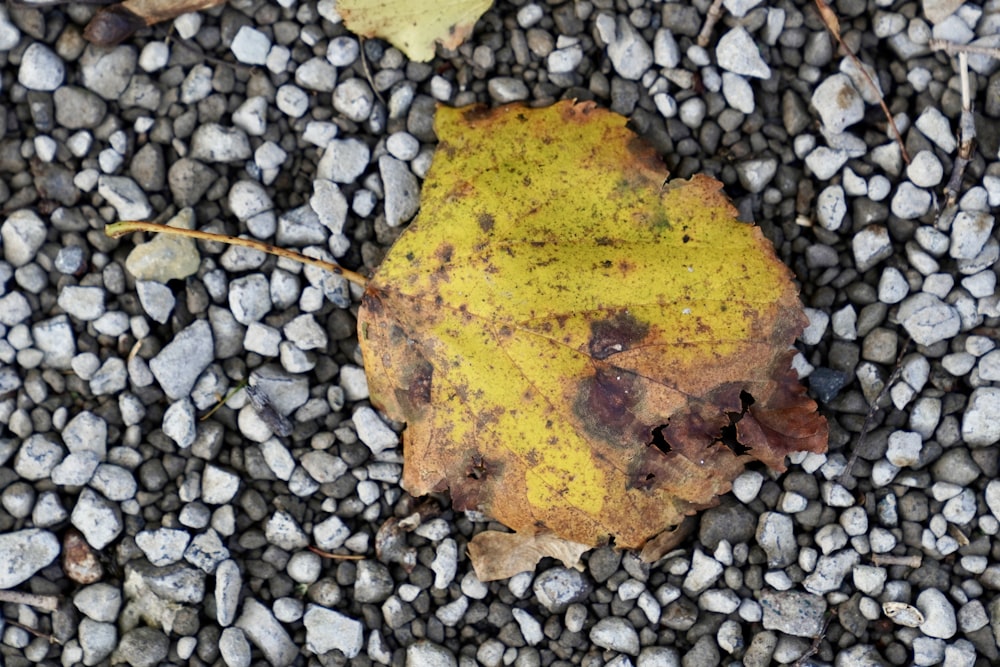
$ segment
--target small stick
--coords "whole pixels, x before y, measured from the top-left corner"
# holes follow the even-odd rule
[[[946,207],[954,204],[957,199],[966,168],[971,160],[974,147],[976,134],[974,118],[972,111],[967,52],[958,52],[962,98],[962,108],[959,127],[960,144],[951,175],[945,188],[946,196]]]
[[[827,28],[854,63],[859,71],[879,97],[879,103],[888,122],[895,135],[900,148],[902,156],[907,165],[911,162],[900,132],[891,113],[886,104],[877,86],[859,59],[844,42],[841,35],[839,20],[825,0],[814,0],[822,19]]]
[[[267,243],[254,240],[213,233],[168,226],[156,223],[137,221],[123,221],[106,226],[105,234],[112,238],[118,238],[129,233],[140,232],[163,233],[177,235],[204,241],[217,242],[243,247],[292,260],[333,273],[363,288],[367,286],[368,280],[362,275],[333,263],[314,258]]]
[[[353,560],[357,561],[364,560],[366,556],[358,554],[337,554],[324,551],[312,546],[305,547],[310,551],[324,558],[340,560]]]
[[[837,609],[833,609],[827,615],[820,633],[814,637],[810,647],[793,665],[793,667],[804,667],[807,663],[807,659],[818,653],[822,642],[834,617],[837,613]]]
[[[0,590],[0,602],[5,602],[28,605],[44,611],[51,612],[57,610],[60,602],[58,596],[32,594],[14,590]]]
[[[942,51],[950,56],[962,53],[976,55],[981,55],[997,59],[1000,59],[1000,48],[996,47],[991,47],[969,44],[961,44],[942,39],[931,39],[928,43],[930,48],[935,51]]]
[[[894,370],[870,406],[857,442],[843,471],[837,478],[838,483],[842,482],[850,472],[855,463],[871,429],[872,423],[882,401],[902,372],[902,360],[910,341],[910,337],[908,335],[898,355]]]
[[[889,554],[876,554],[871,557],[873,563],[877,566],[889,566],[900,565],[915,569],[921,567],[922,563],[922,556],[917,554],[906,556],[897,556]]]
[[[723,13],[723,0],[714,0],[709,9],[703,26],[696,39],[696,44],[704,49],[708,44],[713,30]]]
[[[373,92],[379,101],[386,107],[387,103],[375,85],[370,69],[367,57],[364,49],[365,43],[365,39],[363,36],[359,36],[360,56],[363,72]]]

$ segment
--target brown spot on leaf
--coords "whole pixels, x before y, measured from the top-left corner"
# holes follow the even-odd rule
[[[450,263],[452,259],[454,251],[454,246],[448,243],[445,243],[439,247],[435,253],[435,256],[444,264]]]
[[[588,345],[589,353],[594,359],[603,360],[613,355],[629,349],[644,339],[649,330],[649,326],[638,320],[626,310],[618,313],[611,318],[603,320],[597,320],[591,323],[591,335]]]
[[[583,379],[579,384],[579,391],[574,406],[574,412],[588,434],[616,446],[621,446],[634,441],[635,432],[646,430],[644,426],[638,422],[632,410],[641,401],[642,393],[637,377],[629,371],[613,367],[598,367],[594,375]]]
[[[478,223],[481,230],[488,233],[492,230],[495,224],[495,219],[493,215],[485,212],[479,214],[478,219]]]

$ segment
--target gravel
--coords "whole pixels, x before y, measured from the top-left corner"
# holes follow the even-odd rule
[[[0,50],[7,112],[0,127],[0,549],[0,590],[59,597],[57,611],[5,601],[3,645],[9,664],[171,664],[546,665],[986,665],[1000,660],[1000,569],[993,540],[1000,531],[1000,428],[996,208],[1000,203],[996,61],[975,53],[969,57],[977,142],[954,202],[944,193],[956,161],[961,100],[957,58],[928,48],[931,37],[995,48],[1000,21],[993,5],[946,0],[833,3],[845,42],[858,54],[874,88],[826,31],[811,1],[723,0],[720,19],[698,44],[710,3],[499,3],[485,15],[468,43],[416,64],[386,42],[347,32],[335,3],[290,1],[194,13],[145,29],[112,49],[88,45],[80,36],[92,7],[0,7]],[[371,403],[353,320],[361,295],[340,278],[250,251],[170,237],[106,239],[103,224],[122,219],[167,219],[178,226],[249,236],[371,272],[395,237],[419,214],[420,189],[436,145],[434,104],[550,104],[567,97],[620,111],[658,149],[675,178],[704,172],[720,180],[743,220],[755,220],[799,283],[808,323],[794,365],[832,427],[829,453],[792,457],[782,474],[751,465],[673,553],[651,566],[609,547],[587,553],[581,571],[543,560],[535,572],[484,584],[471,569],[466,548],[484,517],[420,506],[399,487],[406,436]],[[878,107],[877,87],[894,115],[909,163]],[[252,401],[239,389],[247,380],[267,399]]]

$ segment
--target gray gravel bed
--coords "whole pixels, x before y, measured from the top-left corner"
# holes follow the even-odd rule
[[[81,37],[94,5],[0,6],[0,594],[0,654],[5,665],[289,665],[710,667],[715,665],[984,666],[1000,661],[1000,363],[997,269],[1000,250],[993,212],[1000,204],[1000,61],[978,53],[968,59],[978,138],[955,206],[945,207],[944,187],[955,165],[962,92],[956,58],[929,48],[931,38],[989,48],[1000,46],[1000,1],[835,0],[843,37],[869,69],[874,87],[831,38],[811,0],[727,0],[705,47],[696,44],[711,2],[501,1],[481,19],[469,43],[419,64],[378,38],[361,41],[343,27],[334,0],[237,1],[144,30],[116,48],[96,48]],[[354,327],[360,293],[339,277],[246,250],[160,237],[141,247],[103,235],[106,222],[157,217],[176,225],[259,238],[370,272],[419,208],[419,189],[434,153],[434,104],[549,104],[564,98],[590,99],[625,116],[657,148],[677,178],[704,172],[721,180],[744,220],[756,220],[796,276],[809,319],[794,363],[832,427],[829,454],[794,456],[786,474],[749,468],[680,548],[652,566],[606,547],[591,552],[581,572],[545,560],[536,571],[484,585],[471,570],[465,544],[488,523],[442,504],[375,558],[377,530],[388,520],[409,518],[421,506],[401,490],[401,428],[372,409]],[[911,160],[907,165],[876,99],[883,93]],[[871,405],[891,380],[863,443],[858,441]],[[206,421],[200,417],[246,380],[256,389],[236,393]]]

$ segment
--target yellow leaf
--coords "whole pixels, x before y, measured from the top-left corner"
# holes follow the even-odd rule
[[[423,190],[420,216],[400,237],[369,284],[359,316],[359,335],[373,402],[395,420],[405,421],[403,486],[415,496],[449,489],[456,508],[481,510],[526,536],[550,532],[574,542],[636,548],[727,492],[746,462],[756,458],[779,470],[791,450],[824,451],[828,429],[790,368],[792,343],[806,322],[790,274],[757,227],[739,222],[716,181],[703,176],[671,183],[656,154],[625,127],[625,118],[587,103],[564,102],[542,110],[510,105],[496,110],[439,108],[435,126],[440,142]]]
[[[336,7],[347,27],[353,32],[362,36],[384,38],[406,54],[411,60],[425,62],[434,58],[436,42],[449,49],[455,49],[471,35],[476,22],[491,5],[493,0],[339,0]]]

